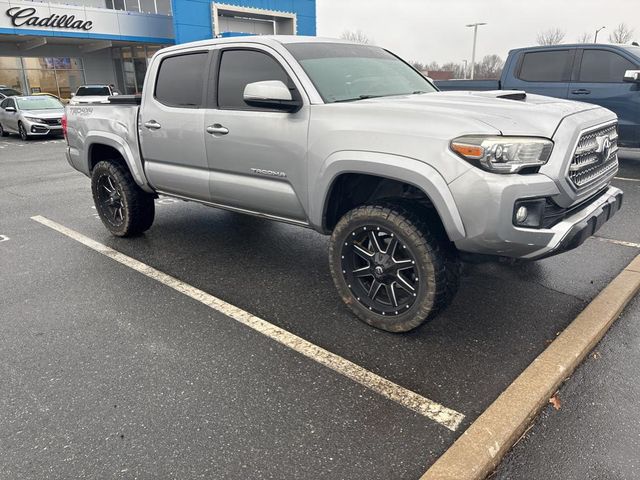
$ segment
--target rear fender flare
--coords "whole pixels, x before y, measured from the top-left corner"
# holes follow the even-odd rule
[[[136,183],[145,191],[149,193],[154,192],[148,183],[144,172],[142,159],[138,150],[134,150],[119,136],[109,132],[95,131],[88,133],[84,143],[88,146],[84,150],[85,154],[84,162],[87,167],[87,172],[90,172],[91,158],[90,156],[93,146],[100,144],[108,146],[116,150],[123,158]]]

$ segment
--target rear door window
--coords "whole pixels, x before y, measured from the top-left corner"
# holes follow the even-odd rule
[[[524,54],[520,68],[518,78],[525,81],[536,82],[569,82],[573,55],[572,50],[554,50],[552,51],[529,52]]]
[[[620,55],[611,51],[594,49],[585,49],[583,53],[580,71],[578,79],[579,82],[602,83],[622,83],[624,74],[626,70],[633,70],[638,68],[633,63]]]
[[[183,108],[198,108],[202,106],[203,90],[206,75],[205,72],[208,55],[207,51],[189,54],[172,56],[163,59],[160,65],[155,88],[155,98],[164,105]]]

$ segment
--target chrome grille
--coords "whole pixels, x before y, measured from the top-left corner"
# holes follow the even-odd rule
[[[61,119],[59,118],[55,119],[43,119],[46,124],[49,125],[61,125]]]
[[[617,140],[618,142],[617,123],[612,123],[607,125],[598,127],[582,134],[573,155],[569,169],[569,178],[573,184],[577,189],[581,189],[590,185],[602,177],[617,169],[618,163],[617,155],[618,149]]]

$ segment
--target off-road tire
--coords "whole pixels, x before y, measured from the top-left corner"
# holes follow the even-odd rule
[[[115,161],[100,161],[92,170],[91,183],[94,202],[97,212],[106,228],[115,236],[128,237],[139,235],[149,229],[153,224],[155,213],[154,197],[140,188],[135,182],[128,169]],[[116,192],[121,209],[120,215],[112,216],[110,207],[106,206],[99,192],[105,179],[110,179]]]
[[[9,132],[5,131],[2,125],[0,123],[0,137],[5,137],[9,136]]]
[[[346,213],[337,224],[331,236],[329,255],[331,274],[338,291],[345,304],[359,319],[376,328],[391,332],[405,332],[416,328],[428,319],[432,318],[449,305],[457,292],[461,270],[461,264],[456,250],[447,237],[435,212],[430,209],[411,205],[399,202],[360,206]],[[366,226],[383,229],[394,234],[415,260],[416,277],[419,277],[414,303],[401,312],[388,312],[384,315],[373,311],[359,300],[345,273],[344,250],[354,232],[362,231]]]

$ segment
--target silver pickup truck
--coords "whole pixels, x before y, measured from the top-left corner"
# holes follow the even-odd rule
[[[602,226],[621,206],[622,192],[609,184],[617,171],[617,116],[598,106],[511,91],[443,93],[400,58],[382,48],[320,38],[267,36],[218,39],[176,46],[158,51],[149,64],[142,97],[113,96],[110,104],[67,106],[65,122],[68,162],[90,178],[95,205],[104,225],[116,236],[134,236],[150,228],[154,219],[154,198],[161,194],[302,226],[330,235],[329,264],[338,293],[356,316],[374,327],[395,332],[411,330],[447,306],[457,290],[461,259],[469,255],[536,260],[575,248]]]

